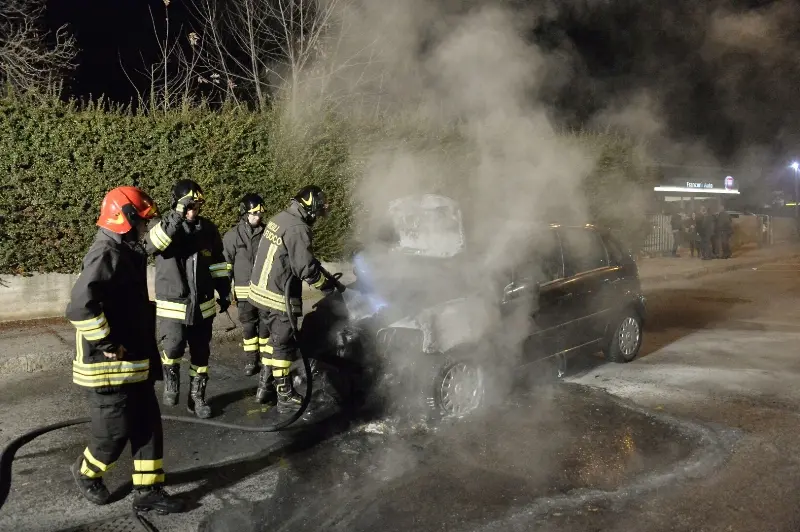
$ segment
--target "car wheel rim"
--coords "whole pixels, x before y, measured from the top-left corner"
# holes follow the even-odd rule
[[[623,321],[619,329],[618,338],[620,350],[625,357],[630,357],[635,353],[640,339],[640,328],[636,319],[632,317],[626,317]]]
[[[481,403],[484,394],[483,377],[482,371],[477,366],[462,362],[458,362],[449,367],[442,378],[440,388],[441,406],[448,415],[459,417],[466,415],[478,408]]]

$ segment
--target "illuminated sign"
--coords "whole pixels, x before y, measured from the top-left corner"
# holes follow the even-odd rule
[[[710,189],[714,188],[713,183],[691,182],[686,182],[686,188]]]
[[[734,187],[734,178],[731,176],[727,176],[724,181],[724,186],[726,190],[732,190]]]

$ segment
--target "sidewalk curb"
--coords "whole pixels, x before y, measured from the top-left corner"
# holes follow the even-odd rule
[[[698,270],[660,275],[640,276],[641,283],[664,282],[695,279],[709,275],[726,273],[754,267],[771,262],[782,260],[788,260],[800,258],[800,251],[797,251],[776,257],[764,257],[743,262],[727,265],[723,267],[715,267],[713,263]],[[714,259],[717,260],[725,260],[723,259]]]
[[[770,257],[762,257],[720,267],[713,263],[699,269],[683,272],[659,275],[639,276],[643,285],[674,281],[694,279],[710,275],[726,273],[749,268],[776,261],[800,258],[800,249]],[[0,376],[41,371],[57,366],[70,366],[74,356],[74,350],[58,351],[26,354],[4,360],[0,359]],[[227,317],[218,314],[216,320],[223,320],[224,324],[212,330],[212,347],[233,343],[241,341],[241,334],[238,319],[232,318],[237,327],[229,332],[224,329],[229,326]],[[309,311],[318,298],[304,292],[304,311]]]
[[[52,367],[69,365],[75,355],[73,351],[57,351],[59,352],[40,353],[36,353],[18,356],[10,359],[0,360],[0,376],[4,376],[19,373],[30,373],[38,371],[45,371]]]
[[[75,356],[75,350],[61,350],[57,351],[43,352],[26,354],[6,359],[0,359],[0,377],[20,373],[31,373],[39,371],[45,371],[53,367],[70,367]],[[237,327],[229,331],[225,329],[231,325],[228,318],[222,314],[217,314],[215,324],[222,320],[223,325],[213,328],[211,344],[212,350],[212,365],[213,363],[213,351],[215,347],[241,341],[241,328],[237,318],[230,316]],[[304,308],[310,310],[312,305],[316,302],[317,298],[304,299]]]
[[[26,354],[6,359],[0,359],[0,376],[4,376],[19,373],[29,373],[48,370],[53,367],[70,367],[75,356],[75,350],[60,350],[48,352]],[[212,347],[240,340],[240,333],[238,328],[230,332],[223,329],[217,329],[212,332]]]

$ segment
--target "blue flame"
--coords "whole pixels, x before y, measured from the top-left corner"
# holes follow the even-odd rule
[[[353,257],[354,272],[358,280],[359,290],[360,294],[359,303],[367,306],[371,310],[371,314],[375,314],[388,306],[388,302],[375,292],[375,280],[366,258],[362,253],[358,253]]]

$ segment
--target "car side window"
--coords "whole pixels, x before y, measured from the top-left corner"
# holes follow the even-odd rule
[[[607,251],[600,237],[595,231],[587,229],[562,229],[560,233],[562,240],[564,258],[565,274],[569,277],[584,272],[608,266],[609,262]]]
[[[558,236],[554,230],[549,229],[542,234],[535,237],[531,243],[531,248],[522,262],[516,269],[515,279],[518,283],[535,282],[546,283],[563,277],[562,251]]]

